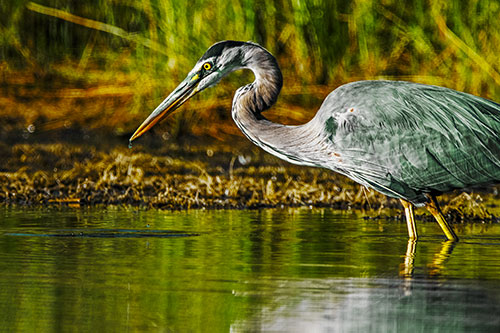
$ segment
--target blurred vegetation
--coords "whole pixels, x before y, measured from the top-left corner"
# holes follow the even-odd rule
[[[177,1],[151,0],[139,1],[97,0],[81,1],[39,0],[35,1],[13,0],[0,3],[0,96],[2,139],[19,128],[28,129],[28,134],[71,128],[103,129],[110,133],[129,135],[143,119],[181,80],[207,48],[215,42],[226,39],[252,40],[265,46],[277,57],[285,76],[285,87],[277,106],[268,115],[271,119],[289,123],[303,122],[311,118],[326,95],[338,85],[354,80],[383,78],[408,80],[445,86],[500,101],[500,81],[498,55],[500,51],[500,31],[497,27],[500,14],[500,3],[496,0],[464,1],[460,0],[444,1],[415,0],[402,2],[393,0],[376,1],[368,0],[319,1],[291,0]],[[232,95],[237,86],[253,78],[247,73],[223,81],[222,88],[212,89],[184,106],[181,111],[157,129],[163,137],[178,137],[187,134],[212,137],[223,140],[239,134],[229,115]]]
[[[192,147],[158,150],[156,155],[142,152],[139,144],[132,153],[112,146],[126,146],[128,137],[151,111],[184,77],[191,67],[210,45],[223,39],[252,40],[266,47],[277,57],[285,78],[284,88],[278,104],[266,115],[273,120],[286,123],[302,123],[312,117],[328,93],[339,85],[355,80],[387,78],[441,85],[500,101],[500,30],[498,26],[500,3],[496,1],[365,0],[311,1],[300,0],[166,1],[95,0],[83,1],[39,0],[13,0],[0,2],[0,139],[0,156],[5,160],[0,169],[2,187],[0,201],[9,203],[44,203],[71,198],[90,203],[111,203],[115,201],[172,208],[187,207],[248,207],[290,205],[335,205],[348,203],[365,208],[371,195],[375,208],[393,205],[384,197],[363,192],[351,182],[330,172],[290,167],[264,154],[269,160],[253,159],[264,163],[252,167],[237,162],[251,146],[232,122],[229,111],[233,94],[237,87],[253,79],[251,72],[233,74],[215,89],[210,89],[183,106],[182,110],[140,139],[150,148],[174,147],[178,139],[193,145],[194,138],[210,138],[218,140],[217,148],[202,147],[197,159],[209,150],[226,157],[205,165],[203,161],[188,163]],[[481,217],[488,216],[484,209],[468,206],[460,198],[452,204],[466,216],[472,211]],[[183,155],[183,160],[173,160],[165,155],[171,153]],[[78,142],[76,146],[67,145],[70,140]],[[220,141],[230,143],[232,147],[224,147]]]

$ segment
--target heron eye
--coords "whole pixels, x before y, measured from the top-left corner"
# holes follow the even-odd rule
[[[203,67],[205,70],[209,70],[213,67],[212,66],[211,64],[207,62],[208,63],[204,63]]]

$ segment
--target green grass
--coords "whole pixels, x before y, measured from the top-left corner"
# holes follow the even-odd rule
[[[263,45],[276,55],[284,73],[285,83],[283,94],[271,118],[296,123],[310,119],[328,92],[339,85],[353,80],[383,78],[408,80],[445,86],[500,101],[500,81],[498,55],[500,51],[499,2],[486,0],[434,2],[425,0],[402,1],[285,1],[186,1],[113,1],[99,0],[85,1],[39,0],[35,2],[15,0],[0,3],[0,63],[4,98],[0,102],[5,115],[14,115],[19,125],[26,126],[32,123],[41,128],[55,122],[61,128],[65,121],[85,127],[98,128],[113,128],[118,134],[132,132],[138,124],[182,79],[196,61],[211,44],[223,39],[252,40]],[[232,93],[249,75],[233,75],[218,88],[206,92],[164,127],[175,136],[187,131],[180,128],[187,122],[191,123],[188,132],[224,138],[237,134],[228,114]],[[202,112],[193,109],[207,109]]]

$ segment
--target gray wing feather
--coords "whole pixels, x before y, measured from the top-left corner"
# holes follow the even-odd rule
[[[324,134],[334,151],[338,152],[339,158],[332,160],[325,166],[345,174],[360,183],[374,188],[390,196],[404,198],[417,203],[425,202],[425,192],[445,192],[457,188],[471,187],[500,182],[500,104],[475,96],[445,88],[400,81],[359,81],[339,87],[328,96],[313,121],[324,124]]]

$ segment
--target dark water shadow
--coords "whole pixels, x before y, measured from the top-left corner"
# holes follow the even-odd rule
[[[190,237],[199,236],[201,233],[196,233],[173,230],[154,230],[132,229],[64,229],[60,230],[56,230],[50,233],[6,233],[5,236],[32,237],[44,237],[67,238],[167,238]]]

